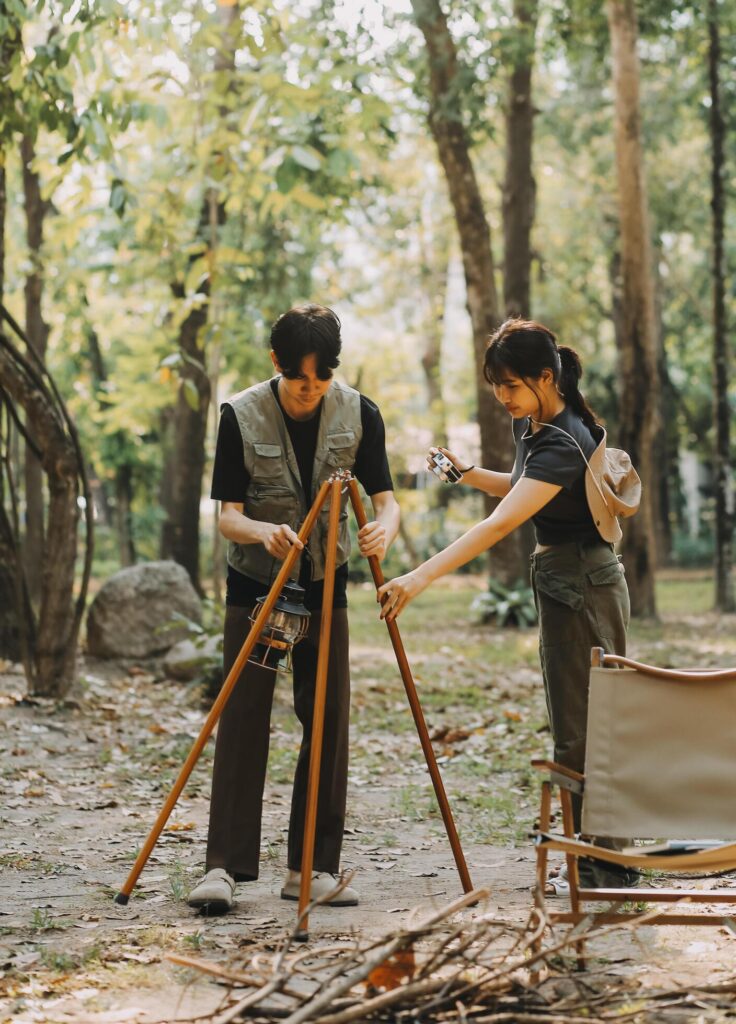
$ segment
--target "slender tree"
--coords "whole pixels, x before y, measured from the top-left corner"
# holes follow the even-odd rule
[[[490,229],[471,155],[470,142],[463,121],[463,87],[455,44],[439,0],[412,0],[414,19],[424,38],[429,72],[428,109],[429,125],[445,175],[460,241],[476,364],[477,396],[481,443],[481,459],[484,466],[509,470],[513,461],[513,451],[507,415],[491,394],[483,378],[482,365],[489,335],[502,320],[496,288]],[[522,539],[517,531],[491,550],[491,571],[507,585],[522,577],[526,569]],[[485,506],[489,512],[494,503],[488,498]]]
[[[33,138],[26,133],[21,140],[21,158],[28,252],[30,266],[26,278],[24,291],[25,303],[25,333],[39,361],[45,362],[50,327],[44,320],[42,304],[44,285],[44,271],[42,254],[44,221],[49,205],[42,197],[40,179],[33,166],[36,153]],[[36,601],[40,593],[40,575],[36,570],[44,551],[44,509],[43,472],[41,463],[31,448],[26,446],[24,454],[25,464],[25,522],[23,549],[31,596]]]
[[[201,590],[200,575],[199,510],[205,461],[205,445],[211,384],[208,372],[203,330],[207,322],[212,283],[212,261],[207,259],[197,291],[198,295],[179,328],[178,347],[182,357],[180,368],[181,382],[171,424],[169,462],[164,474],[167,485],[163,493],[166,516],[162,531],[161,556],[172,558],[186,568],[196,589]],[[215,75],[233,75],[241,14],[239,3],[218,4],[219,33],[213,68]],[[197,235],[208,253],[212,251],[213,209],[215,213],[215,227],[225,221],[224,199],[213,184],[205,189],[200,214]],[[183,301],[186,297],[184,282],[177,282],[172,285],[173,296]],[[218,115],[222,120],[228,117],[228,106],[222,101],[218,108]]]
[[[511,59],[506,106],[506,155],[503,200],[504,258],[504,303],[507,316],[531,316],[530,280],[531,276],[531,234],[535,213],[536,184],[534,179],[532,155],[534,112],[532,85],[536,26],[538,13],[537,0],[514,0],[515,33],[512,40]]]
[[[445,322],[445,312],[450,256],[450,246],[446,218],[443,214],[443,206],[436,204],[432,189],[428,189],[422,202],[419,225],[420,267],[421,290],[425,306],[425,314],[423,318],[423,337],[424,347],[421,357],[421,362],[426,384],[432,436],[436,445],[446,446],[448,442],[446,409],[442,386],[442,344]],[[445,488],[435,492],[444,497],[449,491]]]
[[[720,71],[721,57],[719,6],[717,0],[709,0],[707,17],[709,36],[708,63],[710,94],[711,178],[713,288],[713,364],[715,439],[714,462],[715,494],[715,604],[720,611],[733,611],[735,607],[733,577],[733,488],[730,459],[729,359],[728,336],[725,297],[726,262],[724,241],[726,205],[725,172],[725,128],[721,99]]]
[[[655,553],[652,489],[657,484],[652,459],[657,425],[657,387],[658,381],[655,307],[647,195],[641,136],[641,121],[639,95],[638,25],[634,0],[607,0],[607,12],[611,42],[615,104],[615,133],[622,285],[620,361],[621,369],[621,444],[629,453],[642,478],[643,492],[640,513],[626,523],[623,546],[633,615],[652,616],[656,614],[654,583]]]

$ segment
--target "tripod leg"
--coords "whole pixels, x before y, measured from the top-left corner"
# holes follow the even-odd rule
[[[308,917],[306,911],[310,901],[311,881],[316,828],[316,820],[324,726],[329,650],[331,630],[340,507],[341,480],[332,480],[330,495],[330,510],[326,551],[324,584],[312,724],[310,758],[305,816],[298,915],[299,927],[297,937],[304,942],[308,936]]]
[[[396,622],[386,620],[386,623],[416,727],[452,851],[463,888],[467,894],[473,887],[433,749],[411,671]],[[366,524],[367,518],[356,481],[351,479],[348,486],[351,501],[359,527]],[[385,581],[377,556],[369,556],[368,560],[376,587],[380,587]]]
[[[125,882],[115,898],[115,903],[126,905],[131,893],[206,743],[214,728],[247,660],[253,649],[299,554],[299,549],[293,544],[248,635],[210,711],[200,732],[191,749],[175,783],[144,844]],[[329,490],[329,485],[326,481],[320,489],[298,535],[303,544],[308,539]]]

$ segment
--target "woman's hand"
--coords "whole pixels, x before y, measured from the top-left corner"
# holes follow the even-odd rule
[[[453,464],[457,468],[459,472],[462,472],[462,467],[466,467],[470,464],[446,448],[431,446],[427,458],[427,467],[431,472],[435,465],[432,460],[432,456],[439,452],[445,455]]]
[[[383,584],[377,591],[377,599],[382,605],[380,618],[389,621],[394,621],[410,601],[425,589],[429,582],[424,576],[419,568],[409,573],[396,578]]]

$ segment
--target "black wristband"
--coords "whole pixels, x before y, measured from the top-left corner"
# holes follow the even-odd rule
[[[476,468],[474,464],[465,469],[461,469],[458,467],[456,467],[461,474],[464,475],[468,473],[472,470]]]

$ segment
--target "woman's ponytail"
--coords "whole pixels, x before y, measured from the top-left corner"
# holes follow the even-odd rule
[[[582,365],[579,357],[573,349],[567,346],[559,346],[560,368],[558,388],[563,397],[573,410],[583,421],[590,430],[596,426],[596,418],[579,389],[579,382],[583,374]]]

